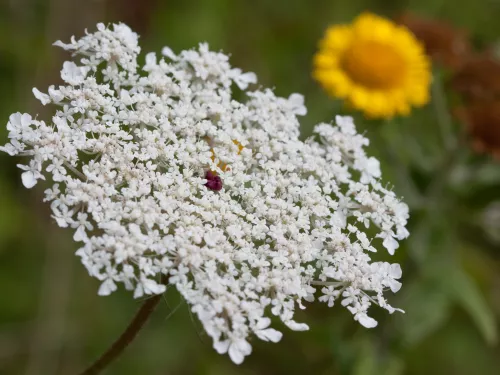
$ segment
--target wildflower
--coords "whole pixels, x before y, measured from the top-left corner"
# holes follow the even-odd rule
[[[306,113],[303,96],[296,94],[281,99],[268,89],[249,91],[248,85],[257,81],[254,74],[231,68],[226,55],[209,51],[207,44],[176,54],[165,46],[162,59],[149,52],[141,63],[138,36],[123,23],[107,28],[99,23],[96,32],[57,45],[73,53],[74,61],[64,63],[61,75],[65,85],[49,87],[47,95],[35,89],[33,94],[45,105],[51,105],[57,110],[49,122],[23,114],[12,114],[8,126],[10,142],[0,150],[29,159],[21,166],[23,183],[28,189],[44,178],[51,186],[44,192],[58,226],[71,228],[81,245],[77,253],[90,275],[100,280],[99,295],[110,295],[121,283],[137,297],[165,292],[166,284],[176,287],[200,320],[218,353],[227,353],[236,364],[251,353],[250,336],[273,342],[279,341],[283,334],[270,326],[269,315],[275,315],[292,330],[306,330],[308,325],[294,321],[294,309],[313,299],[317,288],[326,296],[318,298],[332,307],[336,298],[367,328],[377,325],[366,313],[373,302],[393,313],[394,309],[385,302],[384,291],[399,289],[400,265],[372,261],[371,256],[377,247],[385,246],[391,254],[407,234],[408,207],[381,184],[379,163],[364,153],[369,140],[358,134],[350,117],[336,117],[336,125],[317,124],[314,139],[300,141],[298,116]],[[247,95],[242,103],[232,97],[234,89]]]
[[[349,25],[336,25],[328,28],[315,56],[313,76],[324,88],[328,94],[345,100],[348,106],[364,112],[368,118],[389,118],[396,115],[407,115],[413,106],[422,106],[429,101],[429,88],[431,77],[429,62],[421,44],[407,28],[395,24],[388,20],[366,12],[357,18]]]
[[[426,52],[433,60],[442,65],[453,70],[460,68],[473,52],[468,33],[462,30],[456,28],[444,21],[438,20],[427,19],[411,13],[405,13],[396,18],[396,22],[406,27],[424,44]]]
[[[475,151],[479,153],[484,153],[492,155],[495,159],[500,159],[500,99],[495,100],[487,100],[474,102],[459,108],[455,109],[455,115],[466,124],[468,133],[472,141],[472,146]]]
[[[500,62],[494,57],[486,53],[482,53],[472,57],[466,61],[460,69],[453,74],[451,81],[451,87],[466,100],[470,100],[479,101],[495,99],[500,97]]]

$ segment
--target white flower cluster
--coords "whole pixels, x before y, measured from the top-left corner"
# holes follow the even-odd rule
[[[8,126],[10,142],[0,149],[10,154],[29,157],[28,165],[20,165],[24,186],[31,188],[42,178],[52,183],[44,193],[59,226],[73,228],[75,241],[83,243],[77,253],[91,276],[101,280],[99,295],[109,295],[121,283],[137,297],[165,292],[161,277],[179,291],[197,315],[219,353],[227,353],[236,364],[251,353],[250,336],[277,343],[283,335],[270,326],[272,314],[293,330],[307,330],[308,325],[293,320],[295,308],[313,300],[316,287],[321,293],[319,300],[332,306],[338,299],[364,327],[373,327],[378,323],[366,314],[372,302],[392,312],[383,295],[385,290],[399,291],[400,265],[371,261],[370,255],[380,243],[392,254],[407,234],[408,207],[381,185],[379,163],[362,150],[369,141],[357,133],[350,117],[336,117],[336,125],[320,124],[315,129],[315,136],[305,142],[299,139],[299,123],[296,116],[306,114],[302,95],[294,94],[287,99],[276,97],[270,89],[246,91],[248,84],[257,82],[254,74],[231,68],[226,55],[209,51],[207,45],[175,55],[169,48],[163,48],[161,60],[153,53],[146,54],[144,66],[138,63],[138,36],[122,23],[108,28],[99,23],[98,30],[68,44],[55,43],[77,57],[74,62],[65,62],[60,75],[65,85],[49,87],[48,93],[32,90],[40,102],[58,107],[50,123],[22,114],[12,114]],[[246,100],[240,102],[233,97],[235,91]]]

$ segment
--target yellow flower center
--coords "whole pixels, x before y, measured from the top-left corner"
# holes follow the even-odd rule
[[[375,41],[359,41],[348,48],[343,57],[342,62],[343,69],[347,72],[350,78],[355,82],[366,87],[374,89],[388,89],[400,86],[406,77],[407,71],[407,65],[402,55],[395,50],[393,46]]]

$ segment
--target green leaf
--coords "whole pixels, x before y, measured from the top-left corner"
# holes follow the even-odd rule
[[[458,267],[456,270],[448,275],[454,298],[468,313],[471,317],[487,343],[491,345],[496,344],[498,340],[497,331],[497,324],[493,312],[483,296],[481,292],[470,276],[460,269]]]
[[[404,340],[411,345],[416,345],[440,328],[447,320],[449,315],[451,304],[450,297],[443,288],[439,279],[434,277],[427,277],[423,279],[413,280],[413,282],[405,286],[405,293],[402,306],[406,313],[400,317]]]

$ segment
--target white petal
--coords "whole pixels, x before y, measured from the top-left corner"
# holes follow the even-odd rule
[[[257,77],[255,73],[251,72],[247,72],[240,75],[235,82],[238,86],[239,88],[243,90],[247,88],[249,84],[252,84],[257,82]]]
[[[290,320],[285,322],[284,322],[287,327],[294,331],[305,331],[309,330],[309,326],[307,324],[303,323],[298,323],[292,320]]]
[[[366,171],[374,177],[378,178],[381,176],[380,163],[376,158],[372,157],[371,157],[367,159],[366,166]]]
[[[64,218],[53,216],[53,217],[56,221],[59,227],[65,228],[68,227],[68,223],[66,219]]]
[[[25,187],[29,189],[35,186],[37,182],[37,180],[35,177],[34,173],[31,171],[27,171],[23,173],[22,172],[21,179],[22,177],[22,182]]]
[[[250,344],[245,340],[244,339],[240,339],[240,340],[232,342],[230,346],[229,347],[228,353],[232,361],[236,364],[241,364],[243,361],[245,356],[251,354],[252,348]]]
[[[144,288],[144,292],[147,294],[161,294],[165,292],[167,286],[159,284],[155,281],[150,279],[144,278],[142,282]]]
[[[50,85],[48,89],[48,93],[53,102],[58,103],[64,99],[64,95],[62,94],[60,90],[55,89],[53,85]]]
[[[20,150],[16,149],[11,143],[9,143],[4,146],[0,146],[0,151],[8,153],[11,156],[13,156],[18,154]]]
[[[394,255],[395,251],[399,246],[398,242],[389,234],[387,234],[383,242],[383,245],[387,250],[390,255]]]
[[[74,241],[79,242],[85,242],[88,238],[84,228],[84,226],[79,226],[75,232],[73,237]]]
[[[112,279],[106,279],[101,285],[98,291],[98,295],[102,296],[106,296],[109,295],[117,289],[116,285],[113,281]]]
[[[139,298],[143,296],[144,295],[144,291],[142,286],[141,284],[137,284],[136,288],[135,288],[133,297],[135,298]]]
[[[257,337],[264,341],[268,341],[276,343],[280,341],[283,335],[281,332],[271,328],[267,329],[258,331],[255,332]]]
[[[45,94],[41,92],[36,88],[33,88],[32,91],[35,97],[44,105],[45,105],[51,102],[49,95]]]
[[[32,124],[32,116],[26,113],[23,113],[21,117],[21,125],[24,129]]]
[[[161,50],[162,55],[167,57],[171,59],[172,60],[176,60],[177,58],[177,57],[174,53],[169,47],[165,46],[164,48],[163,46],[162,52]]]
[[[89,67],[81,67],[77,66],[74,62],[70,61],[63,62],[63,68],[61,71],[61,77],[63,80],[71,85],[77,85],[82,84],[87,74],[90,69]]]
[[[293,112],[297,115],[302,116],[306,115],[307,113],[307,109],[305,105],[304,104],[304,97],[302,94],[294,93],[289,96],[288,100],[292,107]]]
[[[155,66],[157,63],[157,58],[155,53],[153,52],[151,52],[146,55],[146,66]]]
[[[9,121],[7,125],[7,130],[12,131],[14,131],[20,128],[21,126],[21,113],[17,112],[18,113],[14,113],[9,116]]]
[[[376,327],[378,323],[377,322],[376,320],[370,317],[365,314],[358,314],[357,316],[357,320],[358,320],[360,324],[367,328],[372,328]]]
[[[59,40],[55,42],[54,41],[53,45],[64,49],[65,50],[75,49],[75,47],[71,44],[66,44]]]
[[[398,281],[394,280],[392,280],[389,284],[389,286],[392,292],[395,293],[399,291],[401,289],[402,283]]]
[[[244,359],[244,356],[238,348],[237,348],[233,345],[232,344],[229,348],[228,352],[231,360],[236,364],[238,365],[242,363]]]
[[[266,317],[262,317],[257,323],[255,327],[256,330],[262,330],[266,328],[270,325],[271,321],[270,318]]]
[[[402,270],[400,264],[396,263],[390,265],[390,272],[389,274],[392,278],[397,279],[401,278],[402,276]]]
[[[132,31],[130,27],[123,23],[119,23],[117,24],[113,24],[113,29],[114,31],[122,42],[127,45],[128,48],[133,48],[137,46],[138,44],[138,34]]]
[[[213,346],[216,351],[220,354],[224,354],[228,351],[230,342],[228,341],[230,340],[226,340],[222,341],[214,342]]]

